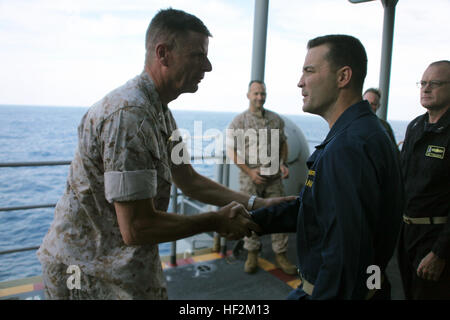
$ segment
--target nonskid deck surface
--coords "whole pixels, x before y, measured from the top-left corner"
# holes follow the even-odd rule
[[[247,254],[245,250],[238,251],[235,257],[230,250],[234,247],[235,241],[227,242],[227,256],[206,250],[201,250],[191,257],[178,256],[176,267],[170,265],[168,257],[162,257],[162,265],[166,279],[170,300],[284,300],[292,289],[300,284],[298,277],[286,275],[274,265],[275,255],[272,250],[270,236],[265,236],[260,239],[263,243],[258,262],[259,268],[255,274],[249,275],[244,272],[244,265]],[[7,299],[45,299],[43,289],[42,278],[38,276],[30,278],[0,283],[0,300]],[[394,257],[387,268],[387,274],[392,286],[392,300],[404,300],[399,271]],[[295,235],[290,233],[287,255],[291,262],[296,263],[295,242]]]
[[[298,286],[300,282],[299,277],[286,275],[282,271],[269,261],[263,258],[259,257],[258,261],[259,269],[255,274],[249,275],[244,272],[244,261],[237,259],[230,255],[220,259],[208,260],[165,270],[166,279],[168,287],[169,298],[179,300],[284,300],[292,289]]]
[[[169,299],[174,300],[284,300],[290,291],[299,285],[300,281],[298,277],[286,275],[273,264],[274,256],[271,250],[270,237],[263,237],[263,248],[258,261],[259,269],[255,274],[249,275],[244,272],[244,265],[246,257],[246,251],[242,249],[237,256],[232,255],[232,249],[235,242],[229,242],[227,246],[228,250],[226,255],[205,250],[201,251],[190,257],[179,256],[177,260],[177,266],[171,266],[168,257],[162,257],[162,265],[166,279],[168,289]],[[0,300],[45,300],[41,276],[0,283]],[[294,248],[289,248],[288,255],[292,262],[295,262]]]

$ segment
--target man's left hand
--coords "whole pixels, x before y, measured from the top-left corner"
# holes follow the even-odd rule
[[[440,258],[432,252],[428,253],[421,261],[418,267],[417,272],[418,277],[422,278],[422,279],[434,281],[438,281],[444,268],[446,263],[445,259]]]
[[[289,171],[288,167],[287,167],[283,164],[281,164],[280,169],[282,175],[282,179],[287,179],[289,176]]]

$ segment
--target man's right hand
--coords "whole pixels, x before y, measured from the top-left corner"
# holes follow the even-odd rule
[[[264,178],[266,177],[260,175],[260,170],[259,168],[255,168],[249,170],[248,174],[254,183],[258,185],[263,184],[267,182],[267,178]]]
[[[216,227],[217,231],[220,235],[225,237],[229,240],[236,240],[241,238],[245,236],[251,236],[251,231],[260,232],[263,230],[254,222],[253,222],[250,215],[243,205],[234,201],[221,208],[217,212],[218,218],[218,222]]]

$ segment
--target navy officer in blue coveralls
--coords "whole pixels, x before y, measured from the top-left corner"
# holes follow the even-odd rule
[[[321,116],[328,122],[330,130],[325,140],[317,148],[307,161],[309,172],[307,180],[297,200],[251,212],[254,220],[263,228],[262,234],[285,232],[296,232],[299,271],[302,281],[299,287],[290,293],[287,299],[390,299],[390,284],[384,273],[387,265],[393,254],[400,227],[404,198],[400,166],[394,145],[371,109],[368,102],[362,99],[362,89],[367,70],[367,56],[364,48],[358,39],[345,35],[329,35],[310,40],[299,85],[303,96],[303,111]]]
[[[434,62],[428,66],[418,84],[420,88],[420,102],[427,112],[415,119],[408,125],[401,154],[402,171],[405,183],[405,191],[406,197],[404,214],[398,249],[398,261],[406,300],[450,300],[450,159],[449,155],[450,143],[450,60],[442,60]]]

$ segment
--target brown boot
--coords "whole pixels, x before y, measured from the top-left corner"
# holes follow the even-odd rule
[[[245,263],[244,270],[245,272],[251,274],[256,272],[258,264],[258,251],[256,250],[254,251],[248,251],[248,255],[247,259]]]
[[[215,234],[213,240],[213,247],[212,251],[215,252],[220,252],[220,236],[219,234]]]
[[[276,255],[276,262],[278,267],[282,269],[283,272],[289,275],[296,275],[297,273],[297,269],[295,265],[294,265],[287,259],[286,254],[287,253],[279,253],[277,254]]]

